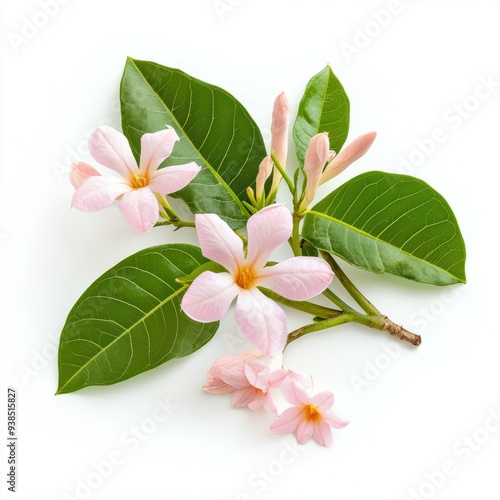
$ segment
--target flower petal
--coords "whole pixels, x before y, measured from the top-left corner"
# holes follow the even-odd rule
[[[223,368],[220,371],[220,376],[223,381],[232,386],[236,389],[240,389],[245,388],[251,385],[248,380],[245,374],[244,364],[239,364],[231,367]]]
[[[272,414],[275,415],[277,414],[277,408],[275,403],[274,398],[271,392],[267,392],[266,394],[262,393],[260,400],[263,409]]]
[[[297,372],[291,370],[285,369],[277,369],[271,372],[269,379],[270,386],[275,387],[279,387],[285,383],[292,383],[300,386],[305,392],[312,391],[313,387],[313,383],[311,375],[309,373]]]
[[[311,402],[311,398],[307,392],[307,388],[303,386],[300,380],[298,384],[294,378],[288,377],[282,381],[281,388],[282,393],[287,402],[296,406],[302,406]]]
[[[270,376],[269,377],[269,383],[271,387],[280,387],[283,381],[287,379],[289,376],[289,370],[280,368],[271,372]]]
[[[152,176],[151,180],[148,187],[154,192],[157,192],[166,195],[173,193],[183,188],[194,179],[201,169],[196,163],[192,162],[188,164],[166,167],[156,171]]]
[[[283,435],[294,432],[299,424],[302,420],[302,408],[298,407],[292,407],[287,409],[271,423],[270,428],[273,433],[279,435]]]
[[[72,207],[87,212],[93,212],[101,210],[107,207],[118,197],[133,189],[120,178],[99,176],[95,176],[87,179],[76,191],[73,196],[71,204]]]
[[[195,224],[202,252],[205,257],[218,263],[225,267],[228,271],[235,275],[239,268],[239,264],[243,262],[244,258],[243,247],[243,242],[220,217],[214,214],[197,214],[195,217]]]
[[[262,357],[261,353],[257,349],[253,349],[236,356],[223,356],[216,359],[207,374],[207,379],[205,384],[202,388],[207,392],[214,394],[225,394],[234,392],[235,386],[232,385],[221,379],[220,375],[224,371],[231,371],[237,367],[241,367],[240,373],[246,383],[248,383],[244,373],[244,367],[246,359],[252,357]]]
[[[246,362],[244,367],[245,375],[249,383],[253,386],[263,391],[263,392],[267,392],[269,385],[270,368],[268,364],[262,361],[255,358],[249,358]]]
[[[333,442],[331,429],[329,425],[324,421],[319,421],[314,424],[313,429],[313,436],[316,441],[321,445],[327,447],[331,447]]]
[[[339,174],[354,162],[363,156],[369,149],[373,143],[376,137],[376,132],[369,132],[353,140],[350,144],[340,151],[340,152],[329,164],[326,168],[321,177],[320,184],[322,184]]]
[[[319,410],[324,411],[329,410],[333,406],[334,400],[334,394],[328,391],[324,391],[316,394],[311,400],[311,404],[317,406]]]
[[[337,417],[331,413],[326,413],[324,416],[325,422],[327,422],[329,426],[334,427],[332,428],[338,429],[346,427],[349,423],[349,421],[346,421],[338,417]]]
[[[88,164],[80,161],[72,164],[71,169],[69,175],[69,179],[72,185],[77,189],[89,178],[95,176],[102,176],[95,168]]]
[[[333,277],[333,273],[327,263],[322,259],[315,257],[292,257],[273,266],[267,267],[259,271],[259,275],[255,285],[268,288],[289,299],[294,300],[306,300],[319,294],[327,288]]]
[[[94,159],[103,165],[113,170],[121,175],[126,179],[130,178],[132,174],[138,172],[137,164],[133,155],[129,144],[125,136],[121,133],[109,126],[101,126],[94,130],[89,137],[89,150]]]
[[[234,393],[232,403],[234,407],[243,407],[248,406],[249,408],[251,404],[259,400],[259,395],[260,391],[248,384],[247,386],[236,390]]]
[[[151,133],[145,133],[141,138],[140,171],[145,175],[151,175],[156,171],[158,167],[165,159],[171,155],[174,145],[180,139],[176,132],[171,126],[166,129]]]
[[[239,288],[235,283],[231,275],[227,273],[214,273],[209,271],[205,271],[194,280],[183,297],[181,307],[184,312],[191,318],[202,323],[213,322],[221,319],[227,311],[233,300],[239,293]]]
[[[211,394],[219,395],[232,393],[236,389],[231,385],[226,383],[219,377],[209,377],[206,383],[202,387],[203,390]]]
[[[266,297],[258,289],[254,288],[250,290],[240,289],[239,295],[235,310],[236,320],[239,326],[243,332],[253,344],[259,350],[264,354],[273,355],[280,351],[282,351],[285,345],[287,336],[287,327],[286,316],[283,310],[275,303]]]
[[[277,409],[272,396],[270,393],[264,393],[258,389],[254,388],[255,394],[253,401],[250,401],[247,406],[253,410],[261,410],[263,409],[275,415],[277,413]]]
[[[119,207],[123,215],[132,228],[140,232],[149,232],[158,220],[158,202],[155,196],[148,187],[138,189],[134,189],[125,194],[120,202]]]
[[[267,262],[272,252],[289,239],[292,233],[292,217],[288,209],[282,204],[273,204],[261,210],[249,218],[247,226],[248,236],[248,241],[247,264],[256,270],[262,268]]]
[[[304,444],[312,438],[314,434],[314,428],[315,424],[306,420],[301,420],[297,427],[296,432],[297,439],[300,444]]]

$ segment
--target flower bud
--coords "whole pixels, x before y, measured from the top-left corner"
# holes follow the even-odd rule
[[[268,156],[266,156],[259,166],[259,171],[256,180],[256,192],[255,192],[257,204],[260,205],[262,199],[264,194],[264,188],[266,180],[268,179],[272,172],[273,166],[272,159]]]
[[[324,167],[331,155],[329,148],[329,143],[328,134],[324,133],[320,133],[312,137],[310,141],[305,155],[304,166],[304,171],[307,177],[307,182],[304,199],[301,205],[301,209],[305,209],[314,198],[323,172]]]
[[[226,394],[234,392],[235,388],[232,386],[226,383],[219,377],[222,370],[235,367],[239,365],[244,366],[246,360],[253,357],[259,358],[263,355],[256,349],[252,349],[237,356],[224,356],[217,358],[211,368],[209,369],[206,382],[202,389],[212,394]]]
[[[336,156],[328,165],[320,179],[320,185],[326,182],[339,174],[354,162],[360,158],[366,153],[373,143],[376,137],[376,132],[369,132],[355,139]]]

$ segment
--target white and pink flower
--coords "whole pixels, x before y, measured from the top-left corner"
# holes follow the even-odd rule
[[[214,214],[197,214],[195,220],[196,227],[203,255],[223,266],[229,272],[217,273],[205,271],[195,279],[183,297],[182,308],[190,318],[203,323],[219,321],[229,308],[233,300],[238,297],[235,310],[237,324],[257,349],[264,354],[273,355],[282,350],[286,343],[287,333],[286,315],[280,306],[263,294],[258,287],[265,287],[291,300],[307,300],[323,292],[332,280],[333,274],[326,262],[317,257],[293,257],[271,266],[265,267],[273,251],[289,239],[292,232],[292,217],[285,205],[271,205],[251,216],[247,224],[248,242],[246,256],[243,247],[243,242],[220,217]]]
[[[101,126],[92,132],[89,139],[89,151],[96,161],[116,172],[118,176],[103,176],[91,166],[83,162],[73,163],[70,180],[76,190],[72,200],[72,207],[87,212],[94,212],[106,208],[115,200],[119,199],[119,208],[129,224],[136,230],[142,232],[150,231],[158,219],[159,207],[156,195],[167,195],[182,189],[197,175],[201,168],[195,162],[158,169],[160,164],[171,155],[174,145],[180,139],[174,129],[170,127],[154,133],[147,133],[142,136],[140,163],[138,167],[126,137],[111,127]]]
[[[332,393],[327,391],[321,392],[313,396],[309,395],[302,385],[294,382],[293,380],[289,380],[281,384],[281,390],[286,400],[293,406],[283,411],[271,424],[271,431],[278,435],[284,435],[290,433],[294,433],[299,443],[304,444],[312,438],[316,440],[320,445],[330,447],[332,444],[332,437],[331,428],[339,429],[344,427],[349,423],[338,418],[329,411],[333,405],[334,397]]]

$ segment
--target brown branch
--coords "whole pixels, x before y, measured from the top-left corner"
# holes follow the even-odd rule
[[[421,336],[407,330],[401,326],[396,324],[390,320],[386,315],[383,319],[384,319],[384,323],[381,329],[386,331],[399,339],[404,340],[418,347],[421,343]]]

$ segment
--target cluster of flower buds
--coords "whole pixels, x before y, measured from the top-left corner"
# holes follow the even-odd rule
[[[285,94],[281,93],[275,100],[273,110],[271,126],[271,155],[266,156],[261,162],[256,180],[256,185],[255,194],[251,187],[248,188],[247,193],[255,209],[259,210],[274,202],[278,188],[282,179],[282,170],[286,167],[288,143],[289,103]],[[266,196],[265,184],[267,180],[273,174],[271,186]]]
[[[328,133],[322,132],[311,137],[305,156],[303,170],[306,178],[296,211],[297,215],[303,214],[314,199],[318,187],[338,175],[367,152],[376,138],[376,132],[369,132],[358,137],[338,153],[330,149],[330,144]],[[253,206],[249,207],[253,211],[257,211],[275,202],[276,193],[286,168],[288,140],[289,106],[286,95],[282,92],[275,100],[272,116],[271,129],[271,153],[262,160],[256,180],[255,193],[250,186],[247,191],[248,196]],[[271,186],[266,196],[265,184],[273,174]]]

